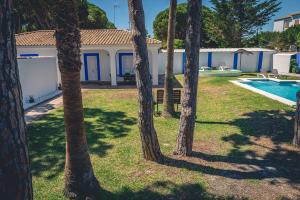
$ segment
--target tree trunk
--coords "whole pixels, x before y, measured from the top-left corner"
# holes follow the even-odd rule
[[[32,199],[32,186],[28,152],[27,143],[26,127],[24,117],[24,113],[22,101],[22,93],[19,78],[19,74],[16,56],[16,48],[14,32],[14,26],[12,10],[12,0],[0,0],[0,80],[0,198],[3,199],[24,200],[28,200]]]
[[[297,94],[297,106],[295,114],[295,118],[294,133],[293,143],[294,145],[295,146],[299,148],[300,146],[300,91],[298,91]]]
[[[58,0],[56,10],[55,21],[56,19],[56,44],[58,52],[58,61],[61,74],[63,93],[64,116],[66,136],[66,152],[65,175],[65,186],[64,191],[66,196],[72,199],[74,198],[79,199],[95,199],[100,188],[99,184],[94,175],[88,151],[88,147],[85,133],[83,112],[82,97],[80,85],[80,72],[81,68],[80,51],[80,32],[78,22],[77,8],[74,0]]]
[[[161,163],[163,159],[156,133],[154,126],[153,117],[153,109],[152,88],[152,84],[150,76],[147,45],[146,42],[146,32],[144,18],[144,13],[142,4],[141,0],[128,0],[128,4],[131,24],[132,30],[132,39],[134,48],[135,56],[135,60],[136,78],[138,91],[139,111],[138,120],[142,146],[143,154],[145,159]]]
[[[173,82],[174,74],[173,76],[174,48],[175,31],[176,21],[176,14],[177,0],[170,0],[169,17],[168,29],[167,48],[167,63],[165,71],[164,96],[163,116],[166,117],[172,117],[174,114],[173,91]]]
[[[177,139],[177,150],[173,153],[180,155],[187,156],[192,153],[193,138],[195,123],[196,114],[197,96],[198,81],[199,65],[199,59],[200,37],[200,27],[201,23],[200,17],[201,1],[197,0],[188,0],[188,13],[186,43],[186,49],[187,61],[184,74],[184,89],[182,103],[182,107],[180,119],[180,124],[179,131]]]

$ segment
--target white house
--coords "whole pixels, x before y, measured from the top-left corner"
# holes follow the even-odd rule
[[[200,67],[205,66],[209,68],[217,68],[217,69],[221,66],[226,66],[231,68],[240,70],[243,72],[253,72],[268,71],[272,69],[273,63],[273,54],[277,52],[269,49],[257,48],[242,48],[249,53],[241,54],[236,52],[241,49],[237,48],[213,48],[211,49],[200,49],[199,62]],[[186,54],[184,49],[175,49],[174,54],[174,74],[182,74],[184,71],[184,66],[186,62]],[[166,63],[166,52],[164,49],[159,55],[159,74],[164,74],[165,67]]]
[[[274,20],[274,26],[273,31],[276,32],[282,32],[295,25],[299,25],[300,23],[300,10],[299,12],[293,13],[283,17]]]
[[[81,44],[82,58],[81,81],[99,81],[110,82],[112,86],[116,86],[119,81],[123,81],[123,76],[127,73],[132,74],[134,73],[133,62],[133,49],[130,32],[126,30],[110,29],[100,29],[96,30],[81,30]],[[48,56],[57,57],[57,52],[55,44],[54,30],[42,30],[31,32],[21,33],[16,35],[17,53],[20,57]],[[161,46],[161,42],[151,38],[147,38],[149,57],[150,70],[152,77],[153,85],[158,85],[158,54]],[[58,83],[60,81],[59,69],[57,70]],[[40,65],[48,65],[47,60],[46,62]]]

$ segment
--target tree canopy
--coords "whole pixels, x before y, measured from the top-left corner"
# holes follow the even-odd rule
[[[222,46],[222,36],[220,30],[215,23],[216,17],[215,12],[208,8],[203,5],[202,11],[203,21],[201,31],[201,47],[215,47]],[[187,18],[187,3],[177,4],[176,27],[175,36],[176,40],[175,44],[175,48],[183,48],[184,43],[183,41],[185,38],[186,34],[187,22],[186,24]],[[168,23],[169,7],[159,13],[156,17],[153,25],[154,33],[154,37],[158,39],[163,41],[164,45],[166,43],[167,37]]]
[[[298,49],[300,49],[300,25],[294,25],[294,26],[290,28],[283,32],[262,32],[253,36],[253,37],[247,40],[246,45],[246,46],[251,47],[258,47],[275,49],[279,50],[288,51],[292,49],[291,47],[293,46]]]
[[[15,9],[16,17],[16,32],[20,32],[37,30],[48,29],[52,29],[56,26],[54,24],[53,15],[54,1],[50,0],[14,0]],[[87,29],[115,28],[114,24],[109,21],[104,10],[93,4],[88,2],[87,0],[77,0],[80,27]]]
[[[253,0],[211,0],[213,5],[213,9],[218,17],[218,19],[216,22],[218,26],[222,31],[222,33],[227,44],[225,45],[228,47],[242,47],[245,40],[250,37],[254,35],[264,25],[268,22],[271,18],[280,8],[281,1],[275,0],[265,0],[261,1]]]

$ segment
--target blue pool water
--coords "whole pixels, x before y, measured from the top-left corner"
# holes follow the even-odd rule
[[[300,83],[294,82],[279,82],[268,80],[254,80],[247,82],[243,82],[243,84],[245,84],[261,90],[267,92],[284,98],[292,101],[296,102],[296,94],[300,89]]]

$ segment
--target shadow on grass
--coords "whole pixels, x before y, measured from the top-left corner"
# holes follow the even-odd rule
[[[172,182],[168,181],[159,181],[147,187],[137,191],[133,191],[128,188],[123,188],[120,192],[112,193],[108,191],[102,190],[99,196],[101,199],[114,200],[119,200],[117,199],[126,200],[141,200],[139,199],[148,200],[190,200],[194,199],[209,200],[237,200],[237,198],[231,197],[225,197],[218,196],[208,193],[202,185],[198,184],[188,184],[178,185]]]
[[[191,162],[190,159],[182,159],[166,158],[166,165],[179,168],[184,168],[190,170],[212,175],[220,176],[233,179],[256,179],[260,180],[269,178],[273,179],[275,185],[278,177],[286,179],[291,183],[300,183],[300,172],[299,168],[300,164],[300,152],[285,148],[282,145],[292,141],[292,129],[293,127],[292,112],[274,111],[255,111],[257,112],[247,113],[241,118],[228,122],[209,122],[197,121],[197,123],[204,124],[219,124],[236,126],[241,130],[241,134],[232,134],[222,138],[224,141],[232,143],[233,147],[227,156],[219,155],[213,155],[200,152],[193,152],[192,157],[211,162],[219,162],[230,163],[236,166],[236,169],[228,169],[224,167],[217,167],[198,164],[202,162]],[[250,150],[242,150],[245,145],[250,145],[262,149],[266,154],[258,155],[256,151]],[[272,141],[272,145],[260,143],[255,142],[262,137],[268,138]]]
[[[51,113],[39,120],[33,123],[29,127],[29,148],[31,163],[32,174],[36,176],[43,176],[48,179],[54,178],[63,171],[65,159],[65,136],[63,114],[63,110],[58,110],[57,112]],[[89,147],[89,152],[102,157],[106,155],[107,150],[113,148],[113,145],[112,145],[103,140],[109,138],[116,138],[125,137],[130,130],[129,126],[130,126],[136,123],[136,119],[128,116],[123,112],[109,112],[96,108],[84,108],[85,120],[85,124],[87,139]]]

